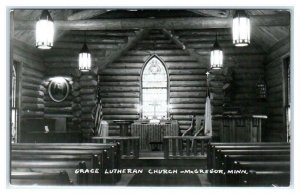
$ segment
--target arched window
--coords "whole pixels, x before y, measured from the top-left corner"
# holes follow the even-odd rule
[[[167,118],[168,112],[167,114],[168,96],[168,77],[166,69],[164,65],[160,59],[155,56],[152,56],[145,65],[142,74],[142,117],[145,119],[158,119]]]

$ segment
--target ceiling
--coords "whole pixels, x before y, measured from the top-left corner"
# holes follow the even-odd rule
[[[231,19],[235,10],[188,10],[156,9],[124,10],[117,9],[111,10],[103,10],[97,9],[91,10],[51,9],[49,11],[54,20],[56,29],[55,36],[55,46],[57,50],[53,51],[53,55],[59,50],[77,47],[80,49],[84,40],[86,40],[90,49],[97,49],[106,53],[104,56],[118,51],[121,46],[126,47],[130,42],[135,41],[138,34],[142,29],[148,29],[169,30],[181,42],[189,49],[195,49],[198,53],[197,43],[209,35],[212,37],[212,43],[217,32],[221,42],[231,40]],[[277,42],[290,36],[290,13],[286,10],[247,10],[253,24],[251,27],[251,44],[259,50],[267,53]],[[40,15],[41,10],[18,9],[14,11],[14,38],[34,47],[35,43],[35,31],[34,26]],[[64,51],[70,53],[75,51]],[[43,51],[39,51],[43,56]]]

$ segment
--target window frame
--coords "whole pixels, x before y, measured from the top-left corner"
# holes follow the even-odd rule
[[[164,68],[166,72],[167,78],[167,105],[169,105],[170,101],[170,84],[169,73],[165,63],[158,55],[154,54],[155,55],[151,55],[144,63],[140,74],[140,100],[139,104],[141,107],[141,109],[139,111],[139,118],[142,119],[143,119],[143,106],[142,108],[143,102],[143,76],[146,65],[147,67],[148,62],[154,58],[156,58],[160,61]],[[167,109],[167,116],[165,117],[169,118],[170,116],[169,106]]]
[[[9,131],[10,139],[10,144],[13,140],[12,139],[12,127],[13,129],[12,122],[13,124],[12,112],[13,108],[15,111],[15,120],[14,120],[16,127],[16,132],[15,143],[16,143],[20,142],[21,138],[21,121],[20,111],[21,100],[20,95],[21,93],[20,88],[21,82],[20,84],[22,68],[22,63],[21,63],[17,61],[13,60],[13,62],[12,66],[10,70],[10,86],[9,84],[10,90],[10,99],[9,103],[10,113],[10,133]],[[12,103],[13,99],[13,85],[12,81],[13,77],[13,69],[15,69],[16,77],[16,82],[14,98],[14,105],[15,103],[14,107]]]
[[[282,89],[283,97],[283,102],[282,100],[283,106],[283,113],[284,129],[286,130],[287,136],[287,140],[289,143],[290,139],[291,130],[292,116],[292,106],[291,108],[292,100],[291,92],[292,88],[291,77],[292,76],[291,69],[291,58],[289,54],[282,57],[282,66],[283,86],[283,91]],[[290,115],[289,117],[289,113],[290,111]]]

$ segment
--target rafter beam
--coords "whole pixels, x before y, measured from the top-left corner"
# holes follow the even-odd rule
[[[60,21],[62,20],[55,21],[55,28],[58,30],[113,30],[136,29],[164,29],[162,28],[171,29],[200,29],[223,28],[231,28],[232,24],[232,18],[200,17],[189,17],[185,18],[151,18],[117,19],[101,19],[87,20],[65,21]],[[287,14],[283,14],[281,15],[259,15],[251,16],[251,24],[259,26],[286,26],[290,25],[290,16]],[[35,28],[36,21],[15,21],[15,30],[31,30]]]
[[[162,30],[165,35],[174,42],[177,46],[186,51],[189,55],[193,57],[201,64],[203,63],[203,59],[201,58],[204,58],[200,56],[194,49],[190,49],[186,47],[184,43],[180,41],[178,37],[173,35],[171,31],[169,30],[164,29]]]
[[[230,16],[231,12],[230,10],[202,10],[192,9],[194,10],[189,10],[189,11],[194,13],[197,14],[204,16],[219,17],[225,18],[229,16]]]
[[[81,20],[93,18],[93,17],[101,15],[108,12],[108,10],[82,10],[84,11],[80,11],[69,16],[68,17],[67,19],[70,21],[77,20]]]
[[[98,72],[99,72],[103,71],[106,67],[108,65],[112,63],[116,60],[118,59],[125,53],[137,44],[137,42],[144,38],[148,33],[150,31],[143,29],[141,30],[139,30],[134,37],[129,37],[127,43],[122,45],[116,52],[112,52],[106,56],[104,61],[98,67]]]

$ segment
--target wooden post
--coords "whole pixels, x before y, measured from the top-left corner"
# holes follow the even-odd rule
[[[108,152],[109,151],[105,150],[104,149],[103,154],[101,161],[102,166],[101,166],[102,168],[102,170],[103,172],[106,168],[109,169],[111,166],[109,162],[109,157]],[[108,184],[109,182],[108,175],[106,175],[105,176],[104,171],[102,177],[102,184]]]
[[[167,159],[169,158],[169,139],[165,138],[163,140],[164,154],[164,158]]]
[[[183,140],[182,139],[178,139],[178,145],[179,155],[182,156],[183,156]]]
[[[137,159],[139,158],[139,139],[132,140],[134,141],[134,146],[133,150],[134,154],[134,158]]]
[[[127,147],[126,154],[129,158],[130,154],[130,153],[132,149],[132,143],[131,145],[132,140],[130,138],[128,139],[123,141],[127,142]]]
[[[186,155],[189,156],[190,156],[191,148],[191,142],[190,144],[191,141],[188,137],[186,140]]]
[[[121,155],[124,155],[126,150],[127,150],[127,146],[125,142],[125,140],[120,140],[119,143],[120,141],[120,145]]]
[[[197,148],[198,140],[197,139],[193,139],[193,153],[196,157],[198,150],[197,152]]]
[[[202,139],[201,140],[201,155],[204,155],[204,141],[206,140]]]
[[[177,139],[171,139],[172,144],[171,142],[172,146],[172,156],[175,157],[176,155],[176,143]]]
[[[100,169],[98,165],[99,160],[98,159],[98,155],[93,155],[92,158],[92,168],[97,169],[98,167],[100,171]],[[99,181],[101,177],[100,178],[98,174],[93,174],[92,179],[92,183],[95,184],[100,184],[100,181]]]
[[[88,176],[88,174],[79,173],[77,176],[77,180],[79,185],[83,185],[89,183],[87,182]],[[86,164],[83,160],[82,162],[79,162],[78,168],[81,169],[85,170],[86,168]]]

